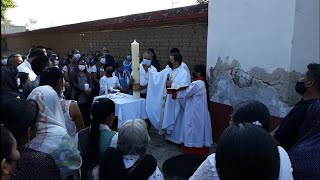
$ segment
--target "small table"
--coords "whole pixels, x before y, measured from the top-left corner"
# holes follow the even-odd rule
[[[116,95],[110,94],[109,99],[111,99],[115,104],[115,114],[118,118],[118,129],[126,120],[135,119],[148,119],[146,111],[146,100],[142,98],[137,99],[130,95],[122,93],[116,93]],[[105,98],[106,96],[105,95],[102,95],[94,97],[93,102],[98,99],[101,98]],[[119,96],[115,97],[113,97],[117,95]]]

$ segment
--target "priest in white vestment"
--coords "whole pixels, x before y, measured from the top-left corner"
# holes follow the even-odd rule
[[[177,144],[183,143],[180,139],[180,134],[181,134],[183,118],[185,102],[185,99],[173,99],[171,94],[167,94],[166,101],[164,113],[162,128],[166,130],[166,139]],[[178,53],[173,53],[168,63],[171,70],[169,81],[166,82],[166,88],[173,88],[178,89],[182,87],[186,87],[190,85],[190,74],[181,66],[182,62],[182,55]]]
[[[166,139],[175,143],[180,144],[180,135],[185,103],[185,99],[173,99],[171,94],[166,94],[166,88],[172,88],[177,89],[182,87],[186,87],[190,85],[190,76],[184,69],[181,65],[182,61],[182,54],[175,53],[168,63],[170,68],[169,69],[165,69],[158,73],[154,73],[150,74],[148,86],[148,94],[146,104],[146,110],[149,118],[154,127],[160,130],[165,130],[166,135]],[[163,97],[165,94],[165,105],[164,112],[160,111],[163,104]]]
[[[170,51],[170,59],[173,58],[172,54],[177,53],[181,54],[180,53],[180,50],[177,48],[172,48]],[[181,67],[185,69],[187,71],[187,75],[188,74],[190,79],[191,79],[189,67],[188,69],[188,65],[183,62],[181,64]],[[165,68],[170,68],[168,64]]]

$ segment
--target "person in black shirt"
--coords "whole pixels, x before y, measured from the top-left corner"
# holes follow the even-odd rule
[[[320,64],[313,63],[308,65],[308,71],[304,75],[296,84],[295,89],[302,97],[301,101],[297,103],[294,107],[289,113],[289,114],[285,116],[281,123],[280,127],[276,131],[274,136],[284,149],[288,151],[302,138],[311,130],[314,125],[314,121],[309,121],[307,117],[315,117],[317,116],[310,114],[318,111],[311,111],[311,109],[319,103],[320,99]]]

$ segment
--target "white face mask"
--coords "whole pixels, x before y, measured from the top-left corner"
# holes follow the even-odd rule
[[[1,62],[3,65],[7,65],[7,59],[2,59]]]
[[[106,62],[106,59],[105,58],[101,58],[100,62],[103,64],[107,63]]]
[[[85,69],[85,65],[79,65],[79,69],[80,71],[84,71]]]
[[[74,55],[77,59],[78,61],[80,59],[81,55],[79,54],[74,54]]]
[[[20,78],[18,78],[17,81],[17,85],[19,88],[20,84]]]

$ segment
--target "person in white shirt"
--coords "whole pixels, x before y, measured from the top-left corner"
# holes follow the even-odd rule
[[[100,80],[100,91],[99,95],[101,95],[105,94],[105,90],[108,89],[110,91],[112,91],[112,89],[122,89],[118,78],[114,74],[113,76],[114,69],[113,71],[113,67],[110,63],[110,65],[105,65],[104,68],[106,69],[104,69],[106,73],[105,76],[101,77]]]
[[[177,144],[183,143],[180,139],[180,133],[181,135],[183,117],[184,111],[184,107],[186,100],[184,99],[176,99],[170,95],[167,95],[164,113],[162,128],[166,130],[166,139]],[[185,69],[181,66],[182,62],[182,55],[178,53],[173,53],[168,63],[168,64],[171,69],[169,80],[167,80],[166,85],[167,88],[174,88],[176,89],[189,86],[191,82],[190,76]]]
[[[37,76],[33,69],[31,65],[32,63],[37,57],[41,56],[45,56],[44,52],[40,49],[33,49],[28,56],[28,59],[26,60],[21,64],[17,67],[17,68],[19,72],[23,72],[28,73],[30,81],[35,81],[37,77]],[[49,61],[48,62],[49,64]]]
[[[186,65],[183,61],[181,64],[181,68],[182,66],[187,72],[187,73],[191,79],[191,77],[190,74],[191,76],[190,71],[188,67],[187,64]],[[180,53],[180,50],[177,48],[172,48],[170,51],[170,55],[169,53],[170,57],[171,60],[172,56],[171,58],[172,54],[177,53],[181,54]],[[170,68],[168,64],[166,67],[166,68]]]
[[[242,102],[233,108],[234,110],[231,116],[231,123],[251,123],[257,126],[261,126],[266,132],[270,132],[271,117],[270,113],[267,107],[262,103],[258,101],[250,100]],[[190,178],[191,180],[204,179],[214,179],[218,180],[220,179],[218,174],[216,162],[216,155],[217,154],[213,153],[204,161]],[[277,146],[280,162],[280,167],[278,171],[278,176],[279,174],[278,180],[293,180],[293,176],[292,173],[293,171],[289,157],[287,153],[281,146]],[[239,144],[236,146],[245,146],[245,144]],[[264,142],[259,143],[264,145]]]
[[[95,59],[96,57],[96,61],[95,63],[90,69],[91,76],[92,80],[94,86],[93,93],[94,96],[98,96],[100,93],[100,85],[99,83],[100,79],[106,75],[105,73],[104,66],[106,64],[106,60],[103,54],[99,52],[96,52]]]
[[[170,68],[165,69],[159,72],[150,74],[148,89],[148,94],[150,95],[150,99],[147,95],[146,104],[146,111],[149,118],[153,126],[161,132],[159,133],[163,133],[162,130],[165,130],[166,135],[166,139],[173,142],[177,144],[181,144],[180,137],[181,129],[183,118],[185,102],[185,99],[177,99],[173,98],[171,94],[167,94],[166,88],[170,88],[177,89],[189,86],[191,82],[190,76],[185,69],[181,66],[182,62],[182,54],[174,53],[168,63]]]
[[[140,64],[139,70],[140,72],[140,97],[145,98],[146,98],[147,94],[147,89],[149,78],[149,74],[155,72],[157,72],[157,70],[152,64],[151,66],[152,58],[152,52],[150,51],[145,51],[143,54],[143,60]]]

